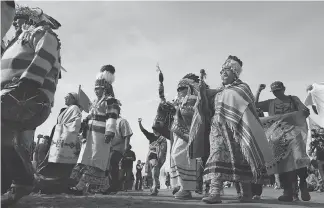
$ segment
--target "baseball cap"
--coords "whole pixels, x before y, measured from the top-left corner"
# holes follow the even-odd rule
[[[276,81],[272,83],[270,87],[271,88],[271,92],[278,91],[276,90],[281,90],[285,88],[283,83],[280,81]]]

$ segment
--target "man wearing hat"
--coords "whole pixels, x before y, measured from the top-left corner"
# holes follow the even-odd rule
[[[302,111],[307,118],[309,115],[309,110],[300,100],[297,96],[286,95],[285,92],[286,89],[284,85],[281,81],[275,81],[270,85],[271,91],[275,97],[274,99],[269,99],[264,101],[258,102],[261,91],[265,89],[266,85],[261,84],[256,95],[256,107],[264,112],[268,112],[269,116],[281,115],[298,111]],[[296,173],[300,179],[300,183],[301,197],[303,201],[310,201],[310,196],[307,187],[306,179],[308,175],[307,172],[307,167],[303,167],[292,171],[280,173],[279,175],[280,181],[283,186],[284,190],[284,194],[277,199],[280,201],[289,201],[298,200],[298,183]]]

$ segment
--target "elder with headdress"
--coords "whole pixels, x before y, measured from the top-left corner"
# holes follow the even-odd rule
[[[189,140],[189,134],[191,123],[193,116],[193,106],[195,105],[198,93],[198,89],[199,77],[194,74],[190,73],[185,76],[179,81],[177,89],[178,93],[177,97],[173,103],[169,111],[173,111],[172,108],[175,110],[174,120],[171,124],[172,141],[171,154],[171,186],[175,188],[173,192],[176,199],[188,199],[192,198],[191,191],[196,191],[196,183],[197,179],[196,175],[197,167],[196,163],[196,159],[189,158],[189,151],[187,147]],[[161,88],[159,91],[163,91]]]
[[[106,175],[106,171],[109,163],[109,158],[111,146],[111,141],[115,135],[116,127],[116,122],[120,109],[119,102],[112,96],[114,96],[112,84],[114,80],[115,68],[111,65],[105,65],[95,79],[95,93],[97,98],[91,103],[89,115],[88,114],[86,121],[87,125],[83,128],[83,142],[77,163],[72,172],[70,177],[75,180],[77,184],[69,189],[74,194],[81,195],[86,188],[86,184],[90,184],[90,190],[93,188],[102,191],[108,190],[109,184],[109,179]]]
[[[210,184],[209,196],[202,199],[206,203],[221,203],[221,192],[223,188],[223,182],[226,181],[242,182],[243,195],[240,201],[245,202],[252,200],[251,189],[251,182],[262,183],[267,174],[266,167],[270,165],[273,159],[272,153],[269,147],[265,134],[258,118],[254,102],[254,97],[248,85],[239,79],[242,69],[243,62],[235,56],[229,56],[223,65],[220,73],[222,81],[222,86],[216,89],[208,89],[200,92],[198,103],[195,107],[195,113],[190,132],[190,143],[198,138],[197,132],[203,132],[198,128],[206,128],[206,132],[209,129],[201,124],[201,118],[207,117],[210,125],[210,133],[209,137],[210,147],[210,154],[206,163],[204,173],[204,182]],[[201,103],[207,103],[208,109],[201,109]],[[205,83],[201,82],[200,86],[203,87]]]
[[[18,6],[16,10],[16,17],[23,15],[28,19],[22,27],[21,33],[17,34],[17,38],[10,42],[2,55],[1,66],[1,101],[2,149],[1,153],[7,163],[6,167],[11,167],[10,175],[14,180],[11,188],[2,197],[2,205],[9,205],[14,203],[24,196],[31,192],[34,184],[34,170],[28,155],[30,154],[23,148],[24,140],[30,139],[23,136],[23,131],[33,130],[40,125],[45,122],[49,115],[54,102],[54,97],[61,69],[60,50],[60,42],[53,30],[57,29],[61,26],[56,20],[44,13],[41,9]],[[15,146],[12,145],[14,139]]]

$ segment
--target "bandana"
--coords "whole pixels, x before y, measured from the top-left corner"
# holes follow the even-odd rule
[[[226,69],[230,69],[237,77],[238,79],[242,71],[242,68],[240,64],[236,61],[232,59],[227,59],[223,65],[222,64],[222,68],[221,72]]]

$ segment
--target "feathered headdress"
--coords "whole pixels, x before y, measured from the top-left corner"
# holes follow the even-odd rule
[[[100,72],[96,75],[96,79],[95,86],[104,88],[107,95],[112,95],[110,96],[114,97],[114,93],[113,89],[112,84],[115,80],[115,68],[111,65],[104,65],[100,70]]]
[[[197,94],[198,92],[198,86],[200,78],[196,75],[192,73],[190,73],[186,75],[179,81],[177,89],[178,91],[182,88],[188,88],[188,94]]]
[[[111,65],[105,65],[99,70],[101,71],[97,74],[96,79],[97,80],[104,80],[110,84],[112,84],[115,80],[115,68]]]
[[[61,25],[59,22],[52,17],[44,13],[43,10],[37,7],[35,8],[30,8],[27,6],[17,5],[16,8],[16,12],[15,19],[22,18],[28,20],[29,22],[30,20],[32,25],[36,25],[40,23],[45,23],[49,25],[52,29],[58,29]]]

